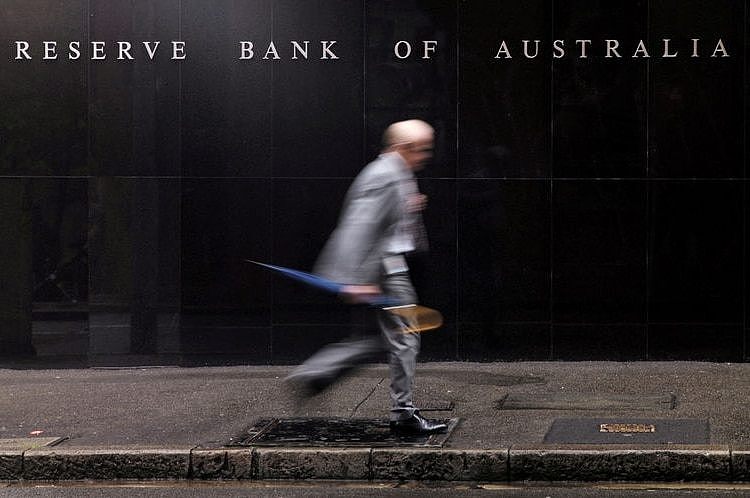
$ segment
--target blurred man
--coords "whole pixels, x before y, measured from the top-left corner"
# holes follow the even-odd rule
[[[390,124],[383,136],[383,150],[380,156],[361,171],[347,193],[338,225],[322,251],[314,272],[333,281],[345,284],[341,297],[348,302],[364,303],[383,294],[403,305],[417,303],[417,297],[410,279],[404,254],[427,249],[427,244],[421,212],[426,206],[427,198],[418,191],[414,173],[422,169],[433,158],[434,128],[421,120],[409,120]],[[391,379],[390,392],[392,403],[390,419],[391,429],[396,432],[425,433],[443,431],[446,425],[422,417],[412,401],[413,382],[420,343],[420,335],[404,332],[405,324],[389,313],[378,311],[378,322],[382,337],[367,337],[329,345],[310,358],[291,373],[287,380],[302,384],[311,392],[317,392],[329,386],[343,373],[378,353],[386,351],[389,357]]]

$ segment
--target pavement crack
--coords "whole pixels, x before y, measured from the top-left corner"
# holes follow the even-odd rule
[[[382,384],[386,377],[382,377],[378,382],[365,397],[364,399],[363,399],[355,406],[350,415],[350,418],[353,418],[360,406],[366,402],[374,393],[378,387]]]

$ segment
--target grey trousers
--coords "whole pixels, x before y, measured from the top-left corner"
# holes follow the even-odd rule
[[[356,367],[372,357],[384,351],[388,353],[390,373],[391,420],[400,420],[409,418],[417,410],[413,403],[412,395],[417,356],[420,348],[420,334],[403,333],[404,324],[399,318],[385,311],[377,310],[377,319],[381,333],[380,337],[369,337],[359,338],[328,345],[319,351],[299,366],[288,376],[288,380],[307,382],[323,381],[330,382],[346,371]],[[417,303],[417,297],[407,272],[384,276],[381,283],[384,293],[405,304]]]

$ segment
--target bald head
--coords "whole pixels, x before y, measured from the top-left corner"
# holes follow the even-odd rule
[[[433,128],[427,123],[420,120],[415,119],[397,122],[390,125],[385,131],[383,135],[383,145],[385,149],[404,143],[410,143],[419,140],[428,139],[432,139],[434,132]]]
[[[401,121],[391,124],[385,131],[383,135],[383,141],[384,151],[389,152],[398,152],[410,168],[415,171],[422,169],[425,165],[432,157],[432,153],[434,141],[434,129],[427,123],[423,121],[414,119],[414,120]]]

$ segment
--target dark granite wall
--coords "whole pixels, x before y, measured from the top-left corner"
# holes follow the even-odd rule
[[[136,0],[132,2],[4,0],[0,10],[0,230],[0,356],[78,357],[95,364],[148,361],[162,363],[296,363],[325,342],[373,328],[366,314],[242,262],[246,258],[309,270],[335,223],[346,188],[362,166],[377,154],[381,132],[389,122],[415,116],[429,121],[437,131],[435,163],[420,175],[420,187],[431,199],[426,219],[432,251],[410,262],[422,302],[444,312],[446,327],[423,337],[423,358],[457,360],[748,360],[748,322],[747,69],[748,2],[740,0],[560,1],[396,0]],[[293,58],[292,40],[309,40],[309,59]],[[131,41],[134,60],[117,60],[116,41]],[[91,41],[106,41],[106,60],[90,60]],[[27,41],[33,60],[15,60],[15,41]],[[400,39],[412,44],[412,56],[399,60],[393,48]],[[253,41],[254,58],[240,61],[240,40]],[[172,40],[185,42],[186,59],[172,61]],[[44,60],[44,41],[57,41],[58,60]],[[141,41],[161,41],[153,61],[148,58]],[[68,60],[70,41],[80,41],[81,58]],[[423,40],[437,41],[436,50],[423,59]],[[321,42],[335,40],[328,59]]]

